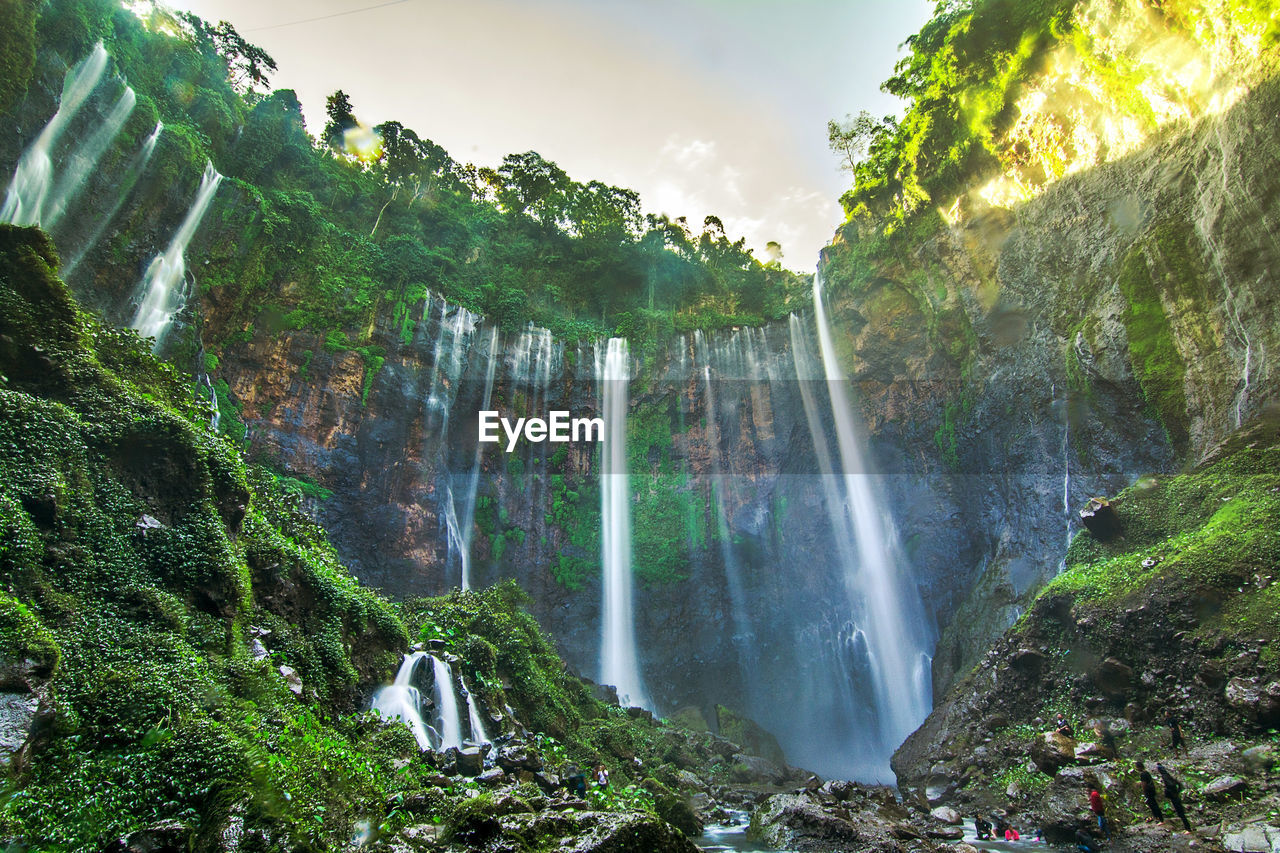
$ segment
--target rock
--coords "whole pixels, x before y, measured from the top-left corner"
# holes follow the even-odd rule
[[[269,652],[260,639],[254,638],[251,643],[249,648],[251,657],[254,661],[259,661],[265,659],[269,656]]]
[[[501,767],[496,767],[481,773],[476,777],[480,783],[490,785],[496,785],[502,782],[506,777],[506,773]]]
[[[1246,781],[1237,776],[1229,775],[1223,775],[1214,779],[1204,787],[1203,795],[1206,799],[1220,801],[1243,796],[1248,790],[1249,786]]]
[[[732,775],[735,781],[744,783],[762,781],[780,785],[788,777],[785,770],[767,759],[753,755],[737,754],[732,757]]]
[[[1076,741],[1056,731],[1044,733],[1032,742],[1029,752],[1032,759],[1040,771],[1049,775],[1055,775],[1059,769],[1073,763],[1076,757],[1075,753]]]
[[[711,728],[701,708],[694,706],[686,706],[673,713],[667,720],[671,724],[697,732],[709,732]]]
[[[856,783],[848,780],[829,780],[823,785],[822,790],[834,797],[836,801],[841,802],[847,801],[853,798],[858,791],[858,787]]]
[[[616,812],[576,812],[553,811],[533,814],[515,814],[502,817],[500,827],[502,840],[495,845],[495,849],[526,849],[525,839],[561,839],[558,846],[553,843],[545,848],[562,853],[629,853],[633,851],[649,853],[698,853],[697,848],[678,830],[650,813],[638,811]]]
[[[302,696],[303,684],[301,678],[293,668],[287,665],[281,665],[278,669],[279,673],[284,679],[289,689],[296,696]]]
[[[35,693],[27,692],[15,693],[0,693],[0,766],[7,766],[13,755],[19,751],[27,741],[35,726],[40,707],[40,699]]]
[[[1241,853],[1270,853],[1280,846],[1280,828],[1268,825],[1253,824],[1245,827],[1239,831],[1225,834],[1223,838],[1223,844],[1229,851],[1241,851]]]
[[[944,806],[931,809],[930,816],[939,822],[953,826],[957,826],[963,823],[963,818],[960,812],[953,808]]]
[[[827,812],[806,797],[789,794],[779,794],[769,798],[752,814],[752,828],[766,844],[779,849],[800,850],[818,850],[851,849],[860,839],[859,833],[852,823]]]
[[[1271,727],[1280,724],[1280,682],[1273,681],[1264,685],[1259,678],[1249,679],[1239,677],[1230,679],[1225,688],[1225,697],[1229,705],[1260,726]]]
[[[478,777],[484,770],[484,754],[479,747],[469,747],[459,750],[449,750],[450,753],[456,753],[456,766],[458,774],[467,777]]]
[[[1046,655],[1038,650],[1029,648],[1020,648],[1014,654],[1010,661],[1011,666],[1017,671],[1028,674],[1035,674],[1039,672],[1047,660]]]
[[[925,833],[927,837],[943,840],[952,841],[958,841],[963,839],[964,835],[964,830],[958,826],[949,826],[947,827],[930,827]]]
[[[760,756],[784,768],[787,764],[786,756],[774,735],[751,719],[718,703],[715,707],[717,728],[720,735],[741,746],[746,753]]]
[[[1270,744],[1263,744],[1246,749],[1241,753],[1241,757],[1249,769],[1254,772],[1265,772],[1271,769],[1276,762],[1276,748]]]
[[[1105,760],[1106,754],[1106,749],[1099,744],[1094,742],[1083,742],[1077,744],[1074,750],[1074,756],[1077,761],[1086,762],[1092,762]]]
[[[1120,532],[1120,523],[1117,514],[1109,501],[1102,497],[1094,497],[1078,512],[1081,521],[1088,531],[1098,540],[1105,541],[1112,539]]]
[[[1128,691],[1134,674],[1132,668],[1116,658],[1109,657],[1104,659],[1093,674],[1093,678],[1099,689],[1108,696],[1114,698],[1124,697]]]
[[[1044,817],[1043,829],[1052,838],[1068,839],[1074,836],[1076,829],[1087,827],[1090,823],[1088,802],[1089,780],[1084,769],[1070,766],[1058,773],[1043,794],[1036,811]]]
[[[688,770],[676,770],[675,777],[678,785],[682,788],[697,791],[705,791],[708,787],[700,778]]]
[[[539,756],[529,751],[522,746],[514,746],[500,750],[495,759],[496,764],[506,770],[513,771],[523,769],[533,771],[539,771],[543,769],[543,761]]]
[[[133,832],[106,845],[103,849],[103,853],[185,853],[188,849],[188,840],[193,832],[189,826],[174,820],[166,820]]]

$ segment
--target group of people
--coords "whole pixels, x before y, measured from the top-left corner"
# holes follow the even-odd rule
[[[975,828],[978,840],[997,840],[1016,841],[1021,839],[1021,835],[1017,828],[1007,822],[1002,815],[994,815],[994,825],[979,814],[974,817]],[[1036,835],[1036,840],[1043,840],[1041,831],[1037,830]]]
[[[565,786],[568,792],[576,796],[585,798],[587,793],[586,774],[575,765],[571,763],[565,767]],[[598,789],[607,789],[609,785],[609,770],[602,764],[598,764],[591,772],[592,779]]]

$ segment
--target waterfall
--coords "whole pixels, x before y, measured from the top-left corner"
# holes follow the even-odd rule
[[[462,730],[457,698],[449,665],[436,655],[430,655],[433,665],[435,706],[438,712],[437,720],[439,724],[440,740],[439,749],[444,750],[453,747],[462,748]]]
[[[1069,406],[1064,406],[1064,424],[1061,448],[1063,468],[1062,510],[1064,514],[1065,535],[1063,567],[1065,567],[1065,554],[1070,545],[1072,533],[1072,516],[1070,504],[1070,413]]]
[[[847,381],[838,364],[823,297],[821,275],[816,275],[812,289],[821,359],[834,421],[840,469],[837,473],[818,418],[816,403],[801,374],[802,396],[823,478],[828,513],[837,539],[853,545],[840,544],[841,570],[851,610],[866,650],[872,691],[871,702],[875,716],[877,767],[862,769],[866,772],[889,774],[888,757],[927,715],[931,702],[928,678],[920,670],[922,659],[928,655],[929,639],[918,590],[899,564],[896,536],[890,516],[881,505],[864,458]],[[797,372],[801,371],[801,352],[796,352]]]
[[[201,183],[192,205],[164,253],[156,256],[149,265],[142,286],[142,298],[131,326],[143,336],[156,339],[152,350],[158,350],[174,316],[183,308],[185,301],[185,250],[200,224],[212,201],[223,176],[209,162],[206,166]]]
[[[461,579],[461,589],[466,590],[471,589],[470,566],[470,548],[481,463],[484,446],[477,437],[474,461],[469,477],[462,522],[460,558],[462,570]],[[484,390],[480,410],[490,410],[493,387],[499,355],[498,338],[498,329],[496,325],[491,328]]]
[[[125,174],[118,185],[112,205],[104,212],[96,217],[96,222],[90,234],[63,264],[61,269],[64,279],[69,278],[87,254],[97,243],[106,228],[114,218],[145,170],[153,154],[163,127],[163,122],[157,122],[153,131],[144,141],[141,147],[133,156],[126,167]]]
[[[493,743],[486,731],[477,704],[474,700],[474,691],[472,691],[463,679],[463,685],[467,707],[472,741],[478,744],[483,743]]]
[[[600,682],[616,686],[622,705],[651,707],[643,687],[637,659],[632,603],[631,529],[631,501],[626,450],[626,421],[628,401],[629,353],[626,339],[610,338],[603,363],[597,350],[596,369],[601,395],[601,408],[606,430],[601,463],[601,497],[603,586]]]
[[[373,696],[371,707],[387,719],[399,719],[409,726],[421,751],[425,751],[433,747],[429,730],[420,715],[421,699],[418,689],[410,684],[417,664],[426,656],[425,652],[418,651],[405,655],[392,685],[381,688]]]
[[[83,186],[98,162],[119,133],[136,105],[136,95],[133,89],[126,85],[121,95],[103,120],[94,131],[68,155],[62,174],[48,200],[48,209],[42,216],[42,225],[47,229],[56,224]]]
[[[46,220],[54,179],[53,152],[70,122],[96,88],[110,61],[103,43],[99,42],[85,59],[68,71],[57,110],[35,141],[21,156],[0,211],[0,221],[21,225],[49,225]]]

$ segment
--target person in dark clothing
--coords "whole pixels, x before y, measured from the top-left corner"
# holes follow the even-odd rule
[[[1060,712],[1057,716],[1055,724],[1057,732],[1067,737],[1074,737],[1074,732],[1073,728],[1065,716]]]
[[[1098,849],[1093,838],[1082,830],[1077,829],[1075,836],[1076,850],[1085,853],[1097,853]]]
[[[989,840],[992,836],[992,824],[980,815],[976,815],[974,819],[975,829],[977,839],[982,840]]]
[[[1164,816],[1158,801],[1156,788],[1152,776],[1145,768],[1143,762],[1139,761],[1135,765],[1140,774],[1143,796],[1152,814],[1157,822],[1163,822]]]
[[[1179,817],[1187,831],[1191,832],[1192,828],[1186,816],[1180,794],[1182,789],[1181,783],[1161,764],[1157,763],[1156,767],[1164,786],[1164,794]]]
[[[1165,724],[1169,727],[1171,738],[1171,749],[1174,751],[1185,750],[1185,744],[1182,731],[1179,720],[1172,711],[1167,711],[1165,718]]]
[[[996,819],[994,831],[994,836],[995,840],[1004,839],[1006,831],[1009,827],[1009,824],[1001,817],[997,816]]]
[[[1096,817],[1099,829],[1107,840],[1110,841],[1110,836],[1105,815],[1105,807],[1100,792],[1095,788],[1090,791],[1089,796],[1090,809]]]

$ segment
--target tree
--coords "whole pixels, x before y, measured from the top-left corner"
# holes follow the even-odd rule
[[[553,162],[545,160],[536,152],[529,151],[522,154],[507,155],[496,173],[501,179],[501,185],[495,188],[499,203],[508,211],[522,214],[529,213],[545,225],[553,225],[565,218],[565,211],[572,188],[572,183],[565,172]]]
[[[343,136],[346,131],[357,126],[358,122],[355,118],[352,105],[347,95],[342,90],[338,90],[327,98],[326,105],[326,112],[328,119],[323,131],[323,139],[333,150],[341,150]]]
[[[855,117],[848,114],[842,123],[833,119],[828,122],[828,139],[830,149],[840,157],[840,167],[852,173],[863,159],[882,126],[869,112],[863,110]],[[892,118],[887,117],[884,122],[892,122]]]
[[[179,16],[191,29],[195,43],[203,51],[210,48],[223,58],[227,66],[227,78],[232,87],[242,94],[258,91],[259,86],[263,92],[269,91],[269,74],[277,70],[276,62],[266,51],[244,39],[228,21],[220,21],[217,26],[211,27],[199,17],[189,12],[184,12]]]

